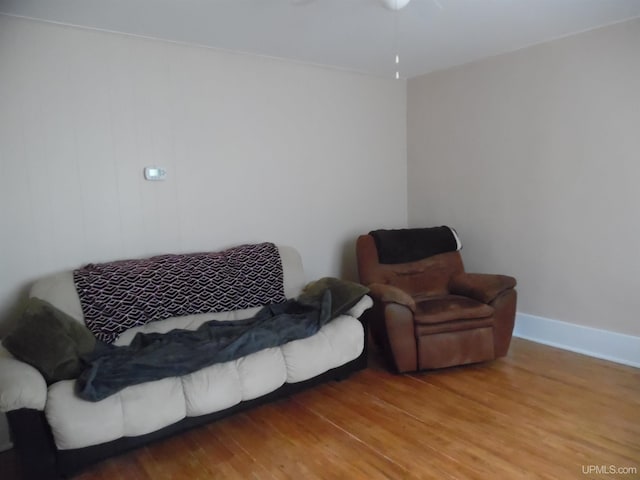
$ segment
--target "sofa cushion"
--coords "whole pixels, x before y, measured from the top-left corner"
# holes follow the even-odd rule
[[[340,366],[357,357],[362,351],[364,347],[364,332],[362,324],[351,317],[343,315],[324,326],[316,335],[300,340],[289,342],[281,347],[287,369],[287,383],[296,383],[310,379],[330,369]]]
[[[197,416],[223,410],[243,401],[253,399],[274,391],[286,382],[292,383],[307,379],[355,359],[362,353],[364,346],[363,326],[356,318],[344,315],[324,326],[315,336],[288,343],[282,346],[263,350],[236,360],[210,366],[180,378],[174,377],[132,386],[97,402],[84,401],[75,394],[75,381],[62,381],[50,386],[45,412],[57,448],[62,450],[86,447],[128,436],[141,435],[174,423],[185,417]],[[143,399],[151,399],[154,407],[144,407]],[[369,306],[369,296],[359,302]]]
[[[40,371],[48,384],[63,380],[77,377],[84,366],[80,357],[92,351],[95,345],[96,339],[88,329],[63,312],[54,307],[47,302],[36,298],[31,298],[18,326],[4,338],[3,345],[15,357],[31,365]]]

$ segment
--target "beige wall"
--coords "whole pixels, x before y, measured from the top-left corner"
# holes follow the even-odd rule
[[[408,205],[410,226],[450,224],[459,229],[464,245],[463,254],[468,270],[513,274],[519,279],[519,312],[640,336],[640,200],[640,19],[626,22],[410,80],[408,84]]]
[[[406,83],[311,66],[0,16],[0,329],[27,285],[40,275],[93,262],[171,252],[211,250],[243,242],[271,241],[296,246],[302,255],[308,277],[355,274],[353,246],[357,235],[377,226],[404,226],[407,221],[406,190]],[[163,166],[169,171],[166,182],[144,182],[142,172],[147,165]]]

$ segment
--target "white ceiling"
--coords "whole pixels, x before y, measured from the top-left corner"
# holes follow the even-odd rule
[[[251,53],[329,66],[381,76],[393,77],[396,69],[394,62],[396,41],[400,57],[400,76],[407,78],[601,26],[640,16],[640,0],[414,0],[403,10],[393,12],[384,7],[382,0],[0,0],[0,12],[14,15],[207,46],[233,51]]]

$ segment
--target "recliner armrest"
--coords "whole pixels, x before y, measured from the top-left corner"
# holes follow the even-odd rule
[[[449,283],[449,291],[453,294],[469,297],[484,303],[489,304],[501,293],[516,286],[516,279],[510,276],[504,275],[480,274],[476,273],[460,273],[452,277]]]
[[[414,299],[409,294],[397,287],[379,283],[374,283],[367,286],[370,290],[369,294],[377,300],[384,303],[396,303],[407,307],[414,313],[416,309],[416,304]]]
[[[6,412],[23,408],[27,408],[39,410],[44,410],[47,396],[47,386],[44,378],[37,369],[13,357],[5,348],[0,345],[0,412]]]

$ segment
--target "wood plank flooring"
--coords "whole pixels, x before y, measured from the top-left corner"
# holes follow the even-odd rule
[[[262,479],[564,479],[611,478],[640,479],[640,369],[631,368],[514,338],[508,357],[485,364],[402,376],[389,373],[373,351],[369,368],[341,382],[333,382],[106,461],[77,476],[75,480]],[[613,467],[627,470],[615,473]]]

